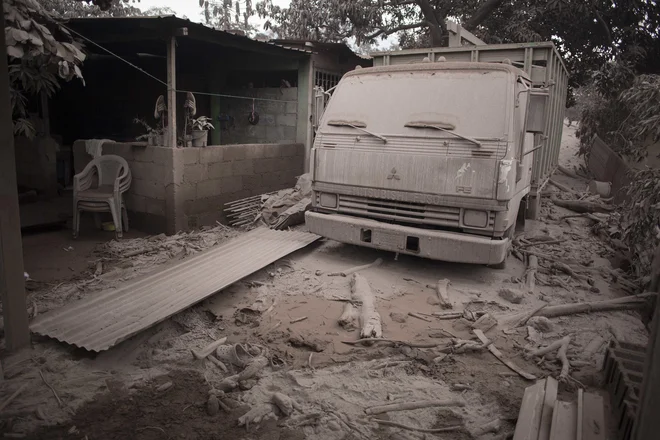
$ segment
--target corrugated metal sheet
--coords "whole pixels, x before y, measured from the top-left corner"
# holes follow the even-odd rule
[[[219,246],[125,284],[118,288],[95,294],[40,316],[30,326],[34,333],[51,337],[91,351],[103,351],[193,305],[275,261],[317,240],[319,236],[303,232],[289,232],[258,228]]]

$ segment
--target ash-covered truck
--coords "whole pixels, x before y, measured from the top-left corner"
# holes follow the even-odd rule
[[[552,42],[399,51],[374,55],[374,67],[357,69],[346,74],[337,86],[322,116],[310,156],[313,189],[312,208],[305,216],[309,231],[337,241],[446,261],[504,266],[518,219],[536,218],[542,188],[556,166],[559,152],[568,76],[566,69]]]

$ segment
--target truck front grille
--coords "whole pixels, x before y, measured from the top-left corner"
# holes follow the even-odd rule
[[[460,224],[460,208],[430,205],[363,197],[349,196],[340,194],[338,204],[337,212],[352,215],[382,220],[388,220],[401,223],[411,223],[437,226],[447,228],[458,228]]]

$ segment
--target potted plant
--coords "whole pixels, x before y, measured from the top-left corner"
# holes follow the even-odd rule
[[[136,140],[140,141],[147,140],[147,145],[152,146],[158,145],[158,134],[159,134],[157,129],[153,129],[145,120],[135,117],[133,122],[142,126],[146,131],[146,133],[136,137]],[[162,138],[162,133],[160,133],[160,134]]]
[[[208,142],[208,131],[214,128],[209,117],[205,116],[201,116],[192,120],[192,143],[193,147],[203,147],[207,146]]]

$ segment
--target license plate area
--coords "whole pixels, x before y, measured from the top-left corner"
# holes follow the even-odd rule
[[[372,242],[377,246],[381,246],[390,249],[396,249],[401,250],[405,249],[405,244],[406,238],[405,234],[399,233],[395,233],[379,230],[373,230],[372,235]]]

